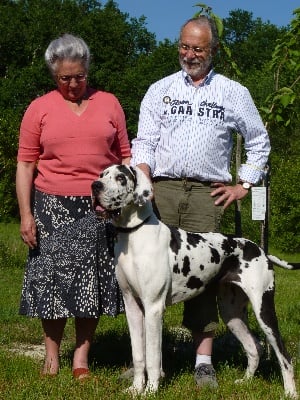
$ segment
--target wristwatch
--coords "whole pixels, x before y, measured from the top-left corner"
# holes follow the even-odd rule
[[[238,183],[241,184],[243,188],[247,190],[251,189],[252,186],[253,185],[247,182],[243,182],[241,181]]]

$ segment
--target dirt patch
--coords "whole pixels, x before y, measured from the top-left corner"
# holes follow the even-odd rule
[[[17,354],[26,356],[39,360],[43,360],[45,355],[45,349],[44,344],[38,345],[34,345],[22,344],[16,343],[11,346],[8,350],[12,352]]]

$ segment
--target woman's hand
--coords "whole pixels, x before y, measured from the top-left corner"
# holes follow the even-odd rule
[[[31,248],[35,248],[37,244],[36,231],[36,224],[33,216],[31,210],[31,201],[33,178],[34,173],[36,166],[36,162],[27,162],[19,161],[17,166],[16,181],[16,189],[21,219],[20,232],[22,240],[26,244]]]
[[[36,228],[36,224],[33,216],[31,213],[25,216],[22,216],[21,221],[20,230],[20,234],[22,239],[24,243],[30,247],[32,249],[36,247],[37,245]]]

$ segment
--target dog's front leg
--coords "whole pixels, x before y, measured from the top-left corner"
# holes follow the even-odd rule
[[[147,385],[145,391],[147,393],[155,392],[158,390],[159,382],[161,374],[162,342],[162,326],[163,314],[165,307],[165,303],[162,299],[153,304],[145,304],[145,318],[146,362],[146,366],[148,377]]]
[[[145,345],[144,322],[144,315],[143,308],[131,294],[132,293],[128,293],[123,296],[126,312],[126,316],[128,324],[131,340],[132,356],[134,368],[134,377],[133,384],[126,390],[133,394],[139,394],[143,393],[145,386],[145,369],[146,365],[145,360]]]

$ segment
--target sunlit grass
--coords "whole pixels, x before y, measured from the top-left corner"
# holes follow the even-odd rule
[[[69,320],[66,327],[61,354],[61,370],[57,377],[50,379],[41,379],[39,373],[43,359],[25,356],[11,351],[17,348],[42,344],[42,332],[39,320],[18,316],[18,309],[26,255],[26,248],[19,238],[18,225],[0,225],[0,400],[89,400],[132,399],[129,395],[123,392],[127,384],[118,382],[118,376],[128,365],[131,359],[130,340],[125,315],[120,315],[116,318],[104,317],[100,319],[90,357],[90,362],[93,379],[83,384],[73,381],[71,373],[71,364],[74,340],[74,320]],[[164,316],[163,353],[163,360],[166,377],[158,394],[149,399],[184,400],[205,399],[258,400],[273,400],[282,398],[283,390],[280,369],[273,353],[269,356],[265,350],[255,378],[249,382],[239,385],[233,382],[243,376],[246,360],[240,345],[227,331],[223,324],[220,324],[214,344],[214,360],[220,389],[214,392],[206,389],[200,390],[195,386],[193,378],[194,354],[190,334],[181,328],[182,303],[168,308]],[[276,267],[276,308],[282,335],[294,362],[299,392],[300,358],[300,271],[287,271]],[[250,309],[249,316],[250,326],[263,344],[264,338]],[[300,255],[286,256],[270,249],[270,253],[283,256],[290,261],[300,260]]]

